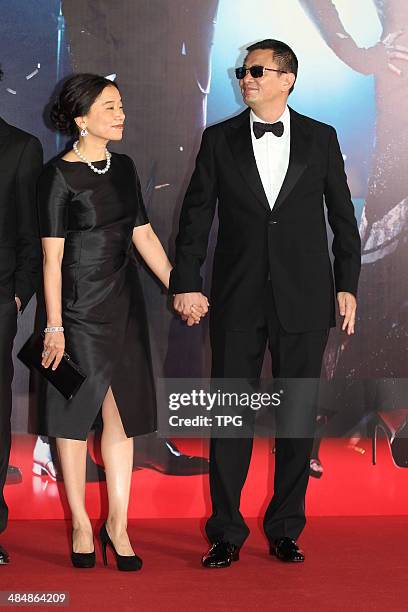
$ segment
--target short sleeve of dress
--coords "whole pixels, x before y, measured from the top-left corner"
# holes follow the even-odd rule
[[[38,199],[39,224],[41,237],[57,237],[66,238],[68,223],[68,203],[70,199],[70,193],[65,180],[60,170],[54,164],[47,165],[39,178],[37,195]]]
[[[149,219],[144,204],[140,181],[135,165],[132,159],[128,157],[132,165],[133,170],[135,178],[136,185],[137,207],[136,218],[134,223],[134,227],[136,227],[147,224],[149,223]]]

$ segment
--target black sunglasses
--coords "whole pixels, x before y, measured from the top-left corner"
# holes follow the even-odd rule
[[[277,69],[273,69],[269,68],[259,65],[254,65],[250,67],[243,66],[235,69],[236,78],[239,80],[243,79],[246,75],[249,72],[253,78],[259,78],[263,76],[265,71],[271,71],[281,73],[287,73],[287,71]]]

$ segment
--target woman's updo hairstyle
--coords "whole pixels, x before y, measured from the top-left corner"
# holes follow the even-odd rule
[[[75,120],[76,117],[87,115],[92,105],[98,97],[107,86],[113,86],[118,88],[116,83],[102,76],[86,73],[81,73],[70,77],[66,80],[55,103],[52,106],[50,114],[51,121],[58,131],[71,135],[77,134],[79,130]]]

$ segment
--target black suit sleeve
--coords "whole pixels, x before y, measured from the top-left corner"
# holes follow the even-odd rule
[[[344,168],[344,163],[337,137],[336,132],[332,127],[329,144],[328,167],[325,189],[325,200],[328,212],[328,220],[334,235],[332,250],[334,257],[334,275],[337,292],[350,292],[356,296],[361,263],[361,244],[351,196]]]
[[[176,241],[176,262],[170,276],[170,292],[175,294],[180,293],[202,291],[202,279],[200,273],[200,269],[206,257],[209,236],[215,212],[217,199],[217,181],[213,145],[208,128],[204,132],[194,171],[184,199],[179,222],[179,231]]]
[[[15,276],[15,293],[21,300],[23,310],[37,289],[40,281],[41,261],[41,251],[38,230],[38,223],[36,203],[36,191],[38,178],[41,172],[43,163],[43,152],[40,142],[32,136],[28,141],[22,153],[17,171],[16,182],[17,196],[16,200],[17,214],[17,241],[16,250],[17,258]]]

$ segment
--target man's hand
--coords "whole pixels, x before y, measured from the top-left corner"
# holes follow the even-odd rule
[[[348,292],[338,292],[337,297],[339,308],[340,315],[344,318],[342,325],[342,331],[346,331],[348,335],[354,334],[355,322],[357,303],[356,299],[354,295]]]
[[[17,312],[20,312],[21,306],[22,304],[20,298],[17,296],[15,296],[15,300],[17,308]]]
[[[189,326],[199,323],[201,318],[207,314],[209,305],[208,299],[200,292],[189,292],[174,295],[173,305],[174,309]]]

